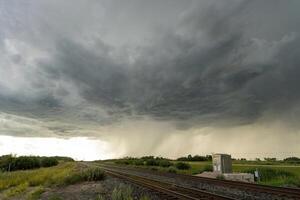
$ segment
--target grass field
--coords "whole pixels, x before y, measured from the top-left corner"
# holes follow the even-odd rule
[[[39,198],[40,194],[42,194],[46,188],[57,186],[73,184],[79,182],[83,181],[87,181],[102,180],[104,177],[104,172],[99,168],[94,168],[86,167],[82,166],[75,162],[64,162],[56,166],[47,168],[42,168],[31,170],[25,170],[10,172],[4,172],[0,173],[0,199],[8,199],[12,197],[17,197],[21,195],[28,200],[34,200]]]
[[[238,172],[253,173],[255,169],[258,169],[261,177],[260,184],[263,184],[277,186],[283,186],[300,187],[300,165],[286,163],[276,162],[252,161],[233,161],[233,172]],[[169,168],[172,168],[172,172],[176,173],[192,175],[201,173],[204,171],[212,170],[212,165],[211,161],[192,161],[190,162],[185,162],[190,164],[190,169],[182,170],[177,169],[173,166],[169,167],[152,166],[140,165],[137,167],[148,168],[154,170],[167,171],[171,172]],[[172,161],[173,164],[175,164],[179,161]]]
[[[33,170],[29,170],[10,172],[6,172],[0,173],[0,190],[2,195],[1,199],[7,199],[10,197],[16,196],[20,194],[26,193],[28,199],[36,199],[46,186],[63,184],[66,177],[70,175],[75,170],[76,164],[74,163],[63,163],[57,166],[48,168],[42,168]]]
[[[261,172],[262,179],[259,183],[264,184],[278,186],[295,186],[300,187],[300,165],[274,164],[270,165],[270,164],[266,165],[262,164],[246,164],[248,163],[239,164],[233,163],[233,172],[248,172],[253,171],[256,169]],[[207,165],[211,165],[211,162],[190,162],[188,163],[192,166],[190,170],[185,170],[179,173],[191,174],[200,173],[203,171],[203,170]]]

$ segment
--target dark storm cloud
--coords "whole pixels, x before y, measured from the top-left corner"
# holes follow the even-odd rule
[[[48,57],[36,59],[35,77],[27,81],[31,90],[36,91],[25,102],[36,107],[26,107],[33,112],[41,114],[47,110],[52,110],[54,114],[60,113],[85,122],[92,121],[101,124],[109,124],[124,118],[136,116],[150,116],[157,119],[176,120],[179,128],[195,126],[200,123],[216,125],[250,123],[260,118],[267,112],[275,114],[283,111],[287,112],[297,106],[300,96],[299,61],[299,29],[296,25],[300,16],[295,8],[300,6],[299,1],[281,1],[193,1],[187,6],[179,2],[171,3],[154,2],[151,6],[154,10],[156,15],[146,11],[149,6],[140,2],[131,6],[105,2],[102,7],[91,0],[77,16],[72,9],[66,10],[72,17],[59,18],[59,12],[55,15],[47,9],[49,16],[43,17],[42,21],[34,20],[38,29],[35,33],[39,40],[44,39],[38,47],[47,51]],[[101,13],[93,11],[94,4],[103,9]],[[31,39],[22,35],[27,42],[36,45]],[[18,55],[14,55],[14,62],[22,60]],[[87,113],[86,110],[97,110],[93,113]],[[20,95],[16,95],[16,99],[21,102]],[[75,4],[69,8],[78,9]],[[3,109],[10,103],[3,103]],[[64,3],[57,4],[63,6],[69,5]],[[82,30],[77,24],[83,24]],[[58,127],[54,127],[55,130],[62,130]],[[76,111],[81,111],[74,115]]]

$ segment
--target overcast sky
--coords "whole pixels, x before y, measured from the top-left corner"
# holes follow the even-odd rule
[[[30,0],[26,1],[14,0],[0,0],[0,154],[14,153],[23,154],[53,155],[57,154],[73,156],[77,159],[91,159],[117,157],[128,155],[137,156],[148,154],[175,157],[187,154],[208,154],[214,152],[229,153],[236,157],[252,158],[262,156],[283,157],[292,155],[300,156],[300,77],[300,25],[300,1],[296,0],[156,0],[150,1],[142,0]]]

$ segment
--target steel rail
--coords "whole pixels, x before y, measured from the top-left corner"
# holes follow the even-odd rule
[[[165,199],[176,199],[197,200],[235,200],[232,198],[214,194],[206,191],[179,186],[171,183],[160,181],[155,180],[148,178],[143,177],[122,172],[117,171],[106,168],[102,169],[106,171],[107,174],[123,179],[124,179],[142,186],[149,188],[153,190],[164,194],[169,196],[165,196]]]

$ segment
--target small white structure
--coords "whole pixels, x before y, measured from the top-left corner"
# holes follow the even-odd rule
[[[225,154],[213,154],[212,156],[213,172],[204,172],[200,174],[195,175],[197,176],[211,178],[218,178],[220,175],[224,177],[225,180],[239,181],[246,182],[254,182],[254,175],[249,173],[232,173],[232,164],[231,155]]]
[[[213,154],[212,157],[213,167],[213,171],[216,173],[232,173],[232,164],[231,155],[225,154]]]

